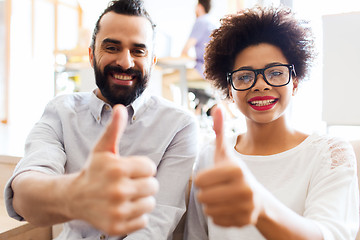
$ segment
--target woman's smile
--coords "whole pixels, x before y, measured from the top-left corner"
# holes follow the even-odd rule
[[[248,101],[249,105],[255,110],[260,111],[265,111],[271,109],[275,106],[279,99],[272,96],[258,96],[252,98]]]

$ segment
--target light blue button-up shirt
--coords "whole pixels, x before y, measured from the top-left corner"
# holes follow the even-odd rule
[[[138,155],[144,155],[152,159],[157,166],[157,178],[160,184],[160,190],[156,196],[157,204],[155,209],[149,216],[149,223],[147,227],[129,235],[125,239],[158,240],[170,238],[173,231],[186,209],[185,194],[187,185],[197,153],[198,131],[196,120],[191,114],[169,102],[157,97],[147,95],[145,90],[143,95],[134,101],[134,103],[127,107],[129,115],[127,127],[120,141],[119,152],[121,156]],[[102,101],[93,93],[74,93],[76,94],[58,96],[48,104],[41,119],[34,127],[27,138],[24,158],[20,160],[14,172],[5,189],[5,199],[8,212],[11,217],[20,220],[24,219],[14,211],[12,204],[13,193],[11,187],[11,183],[15,175],[28,170],[34,170],[54,175],[71,173],[79,171],[84,165],[92,148],[100,137],[111,117],[112,111],[111,106]],[[64,230],[57,239],[61,240],[70,239],[112,239],[85,222],[77,219],[64,224]]]

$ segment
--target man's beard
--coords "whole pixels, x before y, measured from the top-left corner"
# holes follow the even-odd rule
[[[140,70],[129,69],[125,70],[119,66],[108,66],[110,65],[105,66],[103,73],[96,64],[96,60],[94,57],[94,69],[96,84],[100,90],[102,95],[104,96],[111,105],[121,104],[127,106],[137,99],[143,92],[146,89],[149,77],[148,73],[143,76]],[[111,85],[108,79],[111,73],[116,73],[118,74],[123,73],[136,76],[136,80],[134,86]]]

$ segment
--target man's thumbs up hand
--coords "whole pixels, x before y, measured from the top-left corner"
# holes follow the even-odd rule
[[[156,172],[156,166],[148,157],[139,156],[121,157],[118,152],[119,142],[127,124],[127,112],[125,107],[119,105],[113,107],[113,116],[105,131],[95,146],[89,157],[87,164],[83,170],[74,177],[74,182],[69,190],[68,205],[68,215],[73,219],[81,219],[91,224],[96,228],[110,235],[124,235],[144,227],[147,222],[146,213],[152,211],[155,206],[155,199],[153,196],[159,189],[158,183],[154,176]]]
[[[255,189],[253,186],[257,185],[255,179],[244,163],[240,161],[236,162],[232,159],[228,153],[224,137],[224,117],[221,109],[217,107],[212,110],[212,115],[214,123],[213,127],[216,135],[214,154],[214,166],[199,172],[195,179],[195,184],[199,190],[197,198],[204,206],[204,212],[213,219],[214,223],[223,226],[237,226],[239,227],[250,224],[256,224],[260,210]]]
[[[105,131],[93,150],[93,152],[97,152],[106,151],[111,152],[115,154],[118,154],[118,148],[120,139],[125,129],[127,124],[127,120],[128,116],[127,111],[125,107],[121,105],[116,105],[113,107],[113,111],[112,120],[108,125]]]

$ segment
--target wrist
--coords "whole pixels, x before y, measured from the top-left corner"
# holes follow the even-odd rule
[[[84,175],[83,171],[77,173],[65,175],[62,183],[59,183],[62,185],[58,188],[60,189],[59,194],[61,194],[60,199],[62,200],[63,212],[64,217],[68,219],[68,220],[75,219],[79,219],[78,213],[78,209],[75,204],[77,203],[76,196],[79,192],[78,191],[78,187],[81,180],[81,176]]]

